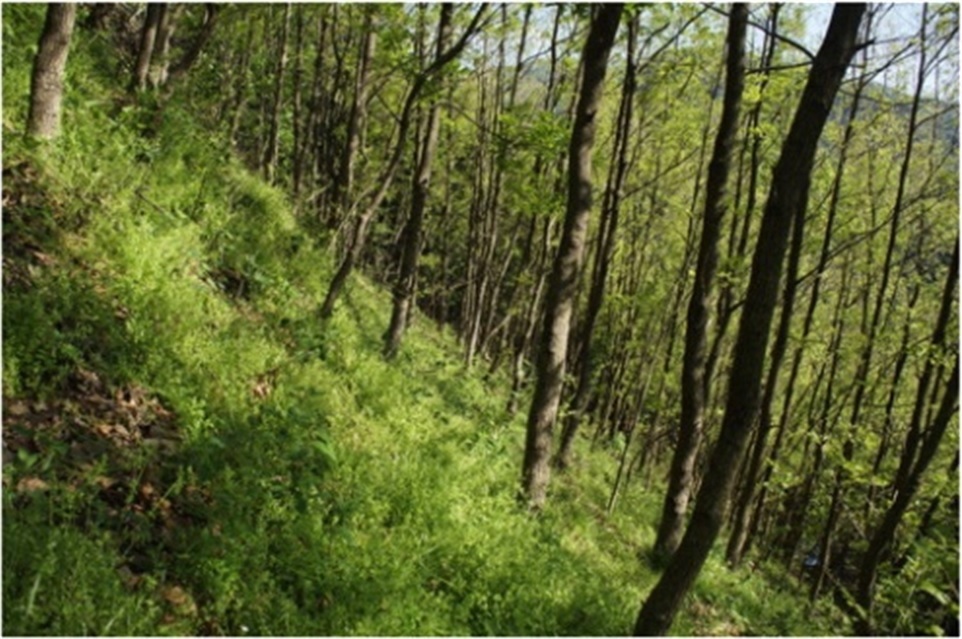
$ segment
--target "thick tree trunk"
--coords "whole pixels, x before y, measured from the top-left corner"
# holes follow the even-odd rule
[[[693,486],[695,464],[700,444],[705,406],[705,366],[707,334],[713,283],[718,260],[718,242],[727,205],[726,192],[731,153],[734,146],[745,75],[744,48],[748,9],[745,4],[735,4],[732,9],[727,40],[726,80],[722,114],[708,170],[703,225],[693,288],[688,308],[681,386],[682,402],[677,444],[672,458],[668,485],[654,549],[655,557],[666,559],[674,553],[681,540],[689,499]]]
[[[690,525],[661,578],[647,598],[639,614],[634,630],[636,635],[661,635],[667,632],[682,601],[701,569],[726,517],[734,476],[741,459],[759,403],[760,386],[771,321],[775,307],[791,221],[806,203],[816,148],[844,74],[855,51],[855,43],[861,17],[866,8],[864,4],[837,4],[825,39],[815,59],[791,127],[774,170],[772,183],[760,230],[761,240],[755,250],[746,300],[739,327],[721,431],[700,489]]]
[[[591,205],[591,157],[603,84],[609,57],[623,8],[622,4],[605,4],[597,7],[582,56],[584,74],[569,145],[567,209],[562,237],[554,263],[547,293],[542,336],[537,365],[537,380],[528,422],[522,477],[523,497],[532,509],[539,509],[545,501],[550,472],[552,429],[557,415],[563,382],[570,324],[578,278],[581,270],[587,226]]]
[[[45,21],[34,62],[31,83],[30,102],[27,125],[27,133],[40,139],[51,139],[59,134],[64,72],[72,33],[76,16],[77,5],[52,3],[48,7]]]
[[[435,101],[430,107],[427,128],[412,186],[411,208],[402,235],[403,244],[400,268],[394,288],[392,316],[385,336],[384,357],[390,360],[398,353],[406,326],[409,313],[412,309],[415,290],[415,283],[421,246],[422,228],[432,172],[432,166],[437,149],[440,121],[440,105]],[[438,28],[437,49],[437,59],[442,55],[450,35],[453,4],[442,4]]]

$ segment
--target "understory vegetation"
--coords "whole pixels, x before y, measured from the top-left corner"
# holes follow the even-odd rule
[[[382,279],[356,269],[330,318],[318,317],[343,250],[337,226],[324,225],[305,202],[252,170],[229,131],[206,124],[213,108],[203,97],[214,74],[208,66],[196,67],[197,83],[177,86],[168,94],[126,91],[117,78],[116,42],[100,29],[76,28],[67,65],[61,134],[53,145],[24,136],[31,72],[46,5],[3,6],[3,550],[3,633],[9,635],[621,635],[631,632],[639,604],[661,575],[650,555],[664,503],[668,456],[622,479],[618,460],[636,455],[631,431],[602,425],[574,439],[575,469],[555,474],[548,503],[535,514],[519,503],[519,477],[525,445],[526,411],[507,411],[513,400],[529,404],[530,389],[515,389],[509,342],[500,367],[481,356],[469,366],[453,323],[415,309],[396,357],[384,358],[385,328],[392,312],[392,292]],[[670,630],[676,635],[833,635],[853,633],[852,618],[829,597],[809,598],[810,576],[798,560],[790,573],[781,558],[750,554],[736,569],[726,564],[724,544],[717,544]],[[959,558],[944,559],[948,533],[918,540],[896,580],[882,580],[878,593],[887,629],[937,633],[958,600],[942,583]],[[658,302],[618,292],[618,309],[645,303],[647,315],[661,317],[674,290],[660,283]],[[927,478],[927,497],[952,493],[958,475],[941,471]],[[638,405],[641,432],[652,414],[673,409]],[[374,242],[388,243],[386,226],[375,226]],[[924,612],[897,612],[908,597]],[[424,268],[441,269],[432,245]],[[424,306],[435,303],[441,289],[424,291]],[[516,192],[545,208],[531,187]],[[814,501],[827,510],[828,491]]]

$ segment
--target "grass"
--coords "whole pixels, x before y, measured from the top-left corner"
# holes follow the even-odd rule
[[[524,419],[506,416],[507,384],[463,368],[454,340],[418,316],[396,361],[385,363],[378,352],[390,308],[389,295],[357,275],[334,317],[322,326],[315,317],[332,270],[324,239],[305,230],[283,193],[251,176],[176,98],[162,113],[149,103],[119,106],[111,76],[103,73],[106,44],[80,29],[71,52],[64,135],[54,148],[35,148],[21,137],[30,58],[27,34],[38,33],[42,7],[4,6],[4,156],[7,193],[20,199],[4,210],[4,251],[15,267],[4,291],[3,394],[12,458],[3,468],[3,625],[8,634],[94,634],[611,635],[628,633],[642,597],[658,576],[638,559],[653,540],[661,493],[631,485],[610,517],[603,513],[615,467],[614,452],[579,442],[575,472],[556,478],[548,509],[537,518],[516,505]],[[714,555],[674,630],[680,633],[836,634],[826,611],[810,616],[793,586],[774,587],[763,573],[729,572]],[[124,432],[108,424],[132,416]],[[173,431],[160,438],[157,423]]]

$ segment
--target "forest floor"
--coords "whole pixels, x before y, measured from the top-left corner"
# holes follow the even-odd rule
[[[71,61],[74,86],[62,139],[55,148],[33,147],[21,134],[29,66],[23,54],[4,55],[3,246],[3,624],[4,634],[459,635],[619,635],[629,632],[643,597],[658,575],[642,558],[653,541],[663,488],[661,476],[633,478],[610,515],[605,511],[622,441],[592,447],[587,437],[578,442],[573,470],[555,477],[546,511],[533,517],[516,504],[524,433],[524,415],[507,415],[508,379],[482,365],[466,370],[453,335],[418,315],[395,362],[380,357],[381,336],[391,309],[388,293],[356,275],[334,316],[324,324],[315,317],[331,273],[332,254],[282,194],[245,170],[198,126],[186,106],[125,105],[97,83],[96,52],[79,46]],[[672,630],[681,635],[822,635],[849,631],[828,603],[810,607],[799,584],[774,567],[751,564],[732,572],[713,554]]]

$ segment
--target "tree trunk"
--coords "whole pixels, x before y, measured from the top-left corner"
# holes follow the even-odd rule
[[[229,136],[229,141],[233,147],[237,142],[237,136],[247,101],[247,96],[250,72],[251,52],[253,46],[256,20],[250,19],[247,26],[246,46],[242,54],[237,84],[231,110]]]
[[[814,279],[803,322],[799,344],[794,350],[792,362],[784,394],[782,408],[777,430],[776,440],[771,453],[770,460],[759,483],[760,487],[748,536],[737,550],[742,554],[746,552],[751,543],[753,533],[764,510],[768,485],[774,465],[778,458],[791,411],[795,385],[805,352],[804,348],[812,327],[815,311],[819,303],[822,280],[829,261],[831,244],[841,193],[848,152],[855,131],[854,122],[859,110],[861,94],[868,80],[859,80],[854,90],[841,146],[830,198],[826,224],[821,245],[818,263],[814,272]],[[729,563],[737,563],[735,555],[734,549],[729,551]]]
[[[52,139],[59,134],[64,72],[72,33],[76,16],[77,5],[52,3],[48,5],[45,22],[34,61],[31,83],[30,102],[27,125],[27,134],[42,139]]]
[[[292,185],[295,207],[299,206],[303,177],[303,167],[301,161],[306,140],[302,126],[303,94],[303,86],[304,14],[304,6],[299,4],[295,16],[295,52],[294,59],[292,109],[293,147],[291,152],[292,174]]]
[[[668,559],[675,551],[681,539],[694,477],[694,469],[701,438],[705,406],[705,367],[707,332],[713,283],[718,260],[718,242],[727,205],[726,192],[731,153],[734,146],[745,75],[744,48],[748,11],[747,4],[735,4],[732,9],[727,39],[726,82],[721,119],[708,169],[703,226],[693,288],[688,307],[681,387],[681,415],[678,432],[678,440],[671,462],[668,487],[653,553],[660,560]]]
[[[773,423],[772,408],[778,385],[778,377],[783,359],[787,348],[797,288],[797,277],[804,238],[805,212],[802,208],[792,223],[793,229],[788,269],[785,282],[779,323],[773,345],[759,413],[757,432],[745,476],[741,482],[743,489],[735,510],[733,526],[726,551],[726,560],[731,567],[737,567],[741,561],[748,534],[750,510],[767,448],[767,439]]]
[[[947,347],[946,341],[959,275],[959,241],[956,237],[955,248],[942,297],[940,310],[930,342],[932,351],[926,361],[918,383],[916,398],[896,478],[894,497],[879,527],[874,534],[860,569],[857,596],[858,602],[867,615],[857,621],[861,633],[873,634],[871,624],[871,610],[875,581],[884,550],[893,543],[895,531],[917,490],[921,474],[925,472],[953,415],[958,395],[959,371],[958,356],[938,413],[927,427],[923,427],[921,420],[929,399],[929,386],[936,365],[933,361],[943,357]]]
[[[368,229],[378,209],[386,196],[395,176],[402,157],[415,103],[427,82],[447,64],[456,58],[464,48],[472,35],[477,31],[487,6],[482,5],[458,41],[441,55],[426,69],[418,74],[409,90],[402,110],[398,127],[398,135],[390,158],[378,181],[380,185],[355,223],[350,243],[330,285],[319,313],[322,319],[328,318],[332,313],[336,302],[365,245]]]
[[[857,596],[857,601],[867,615],[855,624],[860,635],[874,635],[871,620],[872,599],[879,564],[884,551],[892,544],[896,530],[911,501],[918,489],[921,476],[929,466],[952,418],[956,415],[959,389],[959,359],[956,353],[954,367],[938,412],[933,422],[926,431],[918,456],[902,488],[896,495],[885,515],[880,526],[873,535],[860,569]]]
[[[213,3],[205,3],[204,8],[204,17],[199,31],[194,37],[193,41],[178,62],[172,66],[165,80],[168,86],[168,94],[173,85],[181,78],[186,75],[196,62],[204,48],[212,37],[221,6]]]
[[[559,449],[555,461],[556,467],[563,470],[569,465],[571,449],[578,427],[588,403],[591,385],[593,356],[592,350],[595,325],[604,302],[606,282],[610,265],[613,258],[619,218],[621,193],[627,169],[627,152],[631,126],[636,80],[635,42],[637,35],[637,19],[632,19],[629,23],[628,45],[625,75],[615,135],[614,157],[602,207],[602,216],[596,242],[595,263],[583,330],[584,336],[580,351],[580,361],[577,386],[569,414],[565,420]]]
[[[430,107],[427,128],[412,186],[411,206],[402,237],[403,246],[399,273],[394,287],[392,316],[385,337],[384,358],[391,359],[398,353],[415,293],[415,281],[420,253],[423,221],[429,190],[433,163],[437,148],[440,120],[440,107],[436,100]],[[442,55],[450,35],[453,4],[442,4],[437,37],[437,59]]]
[[[264,178],[269,184],[274,184],[279,152],[279,137],[280,119],[283,96],[283,80],[288,58],[288,45],[290,26],[291,3],[287,2],[285,6],[281,39],[279,45],[278,60],[274,80],[274,87],[269,126],[269,132],[262,166]]]
[[[150,63],[160,19],[163,9],[163,5],[159,3],[148,3],[145,21],[142,29],[138,54],[130,86],[130,91],[142,90],[146,87]]]
[[[176,18],[182,5],[172,7],[170,4],[164,3],[160,6],[159,13],[157,31],[154,42],[153,50],[151,54],[148,75],[148,81],[151,87],[156,89],[164,86],[167,80],[168,74],[170,45],[176,25]]]
[[[913,151],[919,107],[925,78],[926,60],[925,37],[928,5],[923,5],[920,34],[920,56],[915,90],[909,116],[907,142],[901,165],[896,195],[892,213],[889,235],[881,273],[881,280],[868,327],[863,331],[864,346],[861,350],[858,367],[855,376],[855,395],[843,449],[843,458],[846,463],[852,460],[855,452],[856,438],[855,430],[858,426],[868,387],[868,377],[876,344],[876,336],[882,321],[882,316],[895,253],[897,235],[904,206],[904,198]],[[818,596],[828,565],[831,541],[845,494],[848,473],[842,465],[836,473],[836,480],[822,537],[821,552],[817,574],[810,595],[812,601]]]
[[[554,263],[547,293],[543,329],[537,367],[537,380],[528,422],[522,477],[523,497],[532,509],[539,509],[544,503],[549,479],[552,430],[557,414],[563,382],[570,324],[576,287],[582,264],[587,226],[591,205],[591,153],[594,141],[597,116],[608,59],[623,8],[621,4],[599,5],[593,18],[582,58],[584,74],[569,146],[567,209],[562,237]]]
[[[677,550],[641,609],[634,630],[636,635],[661,635],[667,632],[682,601],[704,564],[727,513],[733,481],[759,404],[760,385],[770,327],[777,299],[778,287],[792,219],[806,203],[816,148],[844,74],[853,55],[860,20],[866,8],[864,4],[837,4],[825,39],[815,59],[791,127],[774,170],[768,201],[765,206],[758,243],[753,259],[746,300],[739,327],[721,431],[699,491],[691,522]]]
[[[347,138],[339,173],[341,178],[334,183],[334,201],[346,212],[349,207],[354,182],[355,164],[366,119],[367,105],[368,75],[376,44],[376,32],[373,22],[373,11],[367,10],[365,17],[365,31],[355,77],[354,96],[349,117]]]

